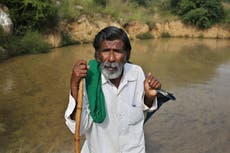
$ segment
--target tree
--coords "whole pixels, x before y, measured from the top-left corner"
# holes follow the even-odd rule
[[[180,16],[181,16],[182,20],[186,23],[198,26],[200,28],[208,28],[212,25],[221,21],[225,16],[224,10],[222,4],[220,0],[172,0],[171,3],[172,7],[174,7],[174,12]]]
[[[54,27],[58,24],[58,19],[57,10],[51,0],[6,0],[0,3],[6,5],[9,9],[10,16],[13,21],[14,25],[14,33],[17,35],[21,35],[25,34],[26,31],[31,30],[37,30],[41,32],[44,32]]]

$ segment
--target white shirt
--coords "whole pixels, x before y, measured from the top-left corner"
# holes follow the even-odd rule
[[[83,105],[80,132],[81,130],[81,135],[85,135],[86,139],[82,148],[81,153],[145,153],[145,146],[143,126],[144,118],[144,110],[148,109],[151,111],[157,109],[157,103],[156,98],[153,105],[150,109],[144,105],[144,81],[145,77],[143,71],[139,66],[132,64],[126,63],[124,66],[124,70],[122,78],[119,87],[114,86],[110,81],[105,79],[102,74],[102,88],[104,95],[105,99],[106,113],[106,117],[103,123],[94,123],[90,114],[88,100],[86,90],[84,90],[83,99]],[[69,99],[69,103],[65,115],[66,123],[70,130],[74,133],[75,129],[75,121],[70,119],[70,115],[73,111],[75,107],[75,102],[74,98],[70,95]]]

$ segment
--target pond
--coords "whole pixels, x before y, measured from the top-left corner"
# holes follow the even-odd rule
[[[174,102],[169,102],[163,105],[157,113],[144,125],[145,131],[147,153],[165,153],[169,152],[178,153],[228,153],[230,149],[230,74],[230,41],[217,39],[174,39],[170,39],[136,40],[131,42],[132,44],[131,62],[142,66],[145,72],[151,72],[163,83],[163,88],[175,94],[178,99]],[[86,44],[54,49],[49,54],[27,55],[13,58],[0,63],[0,153],[14,152],[19,153],[29,152],[38,153],[68,153],[74,151],[73,136],[65,125],[64,116],[64,112],[68,102],[68,97],[71,71],[76,60],[83,58],[88,60],[93,58],[94,51],[91,44]]]

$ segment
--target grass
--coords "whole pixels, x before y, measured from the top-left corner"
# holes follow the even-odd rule
[[[95,3],[93,0],[83,0],[85,1],[77,0],[64,0],[66,1],[62,1],[62,3],[59,7],[59,14],[60,16],[68,21],[75,20],[82,14],[86,14],[92,17],[95,17],[95,14],[104,14],[111,15],[115,20],[119,21],[122,25],[130,21],[135,20],[141,21],[146,23],[154,21],[155,22],[161,22],[175,20],[173,19],[178,18],[170,12],[169,5],[170,1],[168,0],[159,0],[149,1],[148,5],[146,6],[142,6],[138,4],[133,0],[134,1],[127,1],[121,0],[111,1],[107,1],[107,3],[105,7]]]

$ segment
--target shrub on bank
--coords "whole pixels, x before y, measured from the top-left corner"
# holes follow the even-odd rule
[[[144,40],[145,39],[152,39],[153,37],[153,36],[150,32],[147,32],[143,33],[136,35],[136,38]]]
[[[7,50],[6,50],[0,46],[0,60],[6,59],[8,54]]]
[[[45,32],[58,26],[59,19],[56,6],[53,0],[7,0],[9,1],[4,0],[6,1],[1,1],[2,4],[8,7],[10,16],[14,24],[14,35],[18,35],[22,36],[29,30],[36,30],[40,32]]]
[[[167,38],[165,37],[171,37],[170,33],[166,32],[162,32],[161,35],[161,37]]]
[[[65,32],[61,32],[61,36],[62,40],[61,38],[62,42],[61,40],[61,46],[65,46],[69,45],[80,44],[80,42],[78,41],[73,40],[73,39],[69,34]]]
[[[29,31],[23,36],[18,36],[10,35],[0,34],[0,42],[1,50],[0,59],[4,59],[22,54],[26,54],[33,53],[31,54],[40,53],[45,53],[50,51],[51,46],[46,42],[41,34],[37,32],[33,32]]]
[[[191,24],[196,26],[199,28],[203,29],[210,28],[213,24],[218,23],[224,19],[225,18],[225,14],[223,6],[220,0],[192,0],[194,1],[188,0],[172,0],[171,3],[175,13],[180,16],[185,23]]]
[[[23,54],[24,53],[34,53],[32,54],[37,53],[44,53],[49,52],[49,51],[51,47],[44,39],[42,35],[40,33],[36,32],[28,31],[22,38],[20,41],[20,48]]]

